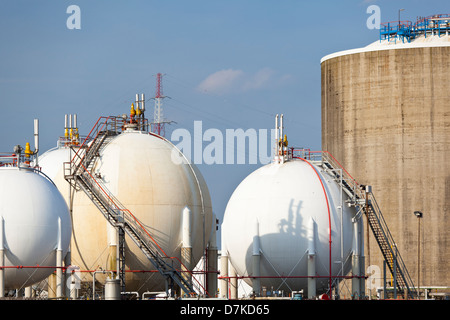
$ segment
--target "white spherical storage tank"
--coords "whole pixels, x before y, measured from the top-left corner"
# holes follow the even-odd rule
[[[5,289],[17,289],[32,285],[43,280],[55,271],[55,268],[46,268],[56,266],[56,250],[62,250],[62,258],[66,255],[71,240],[71,221],[68,208],[64,199],[54,184],[45,177],[29,169],[13,167],[0,168],[0,219],[4,229],[0,232],[4,257],[4,265],[11,268],[5,268]],[[23,266],[23,268],[14,268],[17,266]],[[31,268],[35,266],[40,266],[40,268]]]
[[[210,235],[212,223],[212,208],[210,196],[206,183],[196,167],[183,158],[180,165],[173,161],[172,154],[180,154],[179,150],[167,140],[159,136],[143,131],[127,129],[107,142],[99,152],[99,156],[92,166],[91,175],[119,200],[151,235],[168,256],[180,258],[183,235],[183,209],[189,208],[191,215],[192,255],[193,267],[203,254]],[[109,249],[117,244],[115,231],[93,203],[82,190],[77,190],[72,196],[73,237],[71,246],[72,264],[80,266],[82,270],[111,270],[116,263],[115,251]],[[131,239],[126,236],[125,262],[127,271],[125,278],[126,291],[147,291],[165,290],[165,280],[157,273],[141,272],[154,270],[153,265]],[[60,159],[70,159],[70,148],[60,148],[43,155],[39,161],[44,171],[50,172],[55,163],[60,163],[58,172],[53,173],[55,182],[69,202],[69,186],[64,177],[61,161],[70,161]],[[89,274],[83,273],[84,281],[92,281]],[[97,274],[96,280],[104,284],[104,278]]]
[[[288,292],[299,290],[307,290],[311,272],[308,268],[308,260],[310,256],[315,256],[315,264],[313,273],[317,294],[327,292],[331,280],[348,273],[350,269],[353,240],[353,229],[352,218],[355,214],[356,210],[345,205],[345,198],[340,187],[329,174],[306,160],[295,159],[280,163],[273,163],[263,166],[252,173],[241,182],[233,193],[227,205],[222,226],[222,256],[227,256],[237,275],[243,277],[246,283],[255,288],[257,282],[256,290],[266,287],[268,291],[281,290]],[[253,258],[259,256],[258,261]]]

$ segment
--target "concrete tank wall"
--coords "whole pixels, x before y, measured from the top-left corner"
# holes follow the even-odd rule
[[[450,41],[441,38],[442,45],[405,45],[348,51],[324,57],[321,62],[322,106],[322,149],[331,152],[359,183],[373,185],[373,191],[414,283],[418,282],[418,259],[420,259],[420,285],[450,285],[450,276],[446,269],[450,262],[450,221],[447,217],[450,213],[450,61]],[[372,234],[370,240],[370,251],[366,250],[366,268],[370,264],[382,267],[382,255]],[[418,257],[418,220],[413,213],[417,210],[424,212],[420,227],[420,257]]]

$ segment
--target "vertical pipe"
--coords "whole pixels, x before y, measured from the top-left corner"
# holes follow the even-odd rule
[[[282,146],[283,134],[283,114],[281,114],[280,117],[280,137],[281,143],[279,143],[280,153],[280,155],[281,163],[284,163],[283,144]]]
[[[141,111],[144,112],[145,110],[145,96],[143,92],[141,95],[141,103],[140,101]]]
[[[386,265],[386,260],[383,260],[383,289],[384,299],[387,299],[388,295],[387,294],[387,283],[386,274],[387,270]]]
[[[417,239],[418,243],[418,279],[417,287],[418,289],[417,291],[418,295],[418,300],[420,297],[420,221],[421,219],[419,215],[418,217],[418,241]],[[413,289],[412,287],[411,289]]]
[[[354,299],[359,299],[361,292],[361,281],[360,274],[361,276],[360,255],[360,247],[361,243],[360,234],[360,227],[359,223],[360,219],[354,218],[353,221],[353,229],[354,227],[353,235],[353,239],[352,262],[352,273],[354,277],[352,279],[352,294]]]
[[[238,295],[237,280],[237,276],[236,271],[232,264],[230,266],[230,273],[229,271],[230,277],[230,285],[229,290],[230,288],[230,294],[229,298],[233,299],[237,299]]]
[[[182,212],[183,222],[182,237],[181,258],[182,266],[181,266],[183,278],[190,282],[191,280],[190,272],[192,268],[192,236],[191,215],[191,211],[186,205]],[[181,296],[184,292],[180,292]]]
[[[217,269],[218,271],[217,264],[217,254],[216,233],[217,223],[213,223],[211,237],[208,244],[208,249],[207,254],[208,258],[207,263],[207,275],[206,273],[207,281],[207,285],[206,289],[210,297],[216,297],[217,289]],[[213,221],[217,221],[215,216],[213,213]]]
[[[184,247],[192,247],[191,221],[191,210],[186,205],[183,209],[182,213],[183,219],[183,236],[182,238]]]
[[[118,257],[117,255],[118,233],[117,228],[113,226],[108,222],[107,223],[107,235],[108,241],[109,255],[107,265],[107,269],[110,270],[116,270],[118,271],[118,260],[117,262]],[[118,275],[117,271],[116,275]]]
[[[359,234],[360,244],[360,251],[359,249],[360,254],[359,258],[360,270],[360,277],[361,275],[360,282],[360,287],[361,297],[365,297],[366,293],[365,292],[365,277],[364,279],[366,267],[365,266],[365,246],[364,241],[365,237],[364,232],[364,221],[362,217],[359,220],[359,228],[360,236]]]
[[[278,123],[279,115],[277,114],[275,118],[275,159],[274,159],[276,163],[278,163],[279,157],[279,127]]]
[[[66,142],[67,142],[68,138],[68,116],[69,115],[65,114],[65,127],[64,134]]]
[[[220,284],[220,294],[222,298],[228,298],[228,256],[225,248],[223,246],[222,248],[220,261],[221,265],[220,272],[221,279],[222,277]],[[223,240],[222,243],[223,245]]]
[[[316,295],[316,264],[315,235],[315,223],[313,219],[314,218],[310,218],[307,234],[308,240],[308,263],[307,267],[308,279],[308,299],[313,299]]]
[[[69,114],[69,139],[72,140],[73,131],[72,122],[72,114]]]
[[[57,241],[56,258],[56,298],[59,298],[58,299],[63,297],[63,277],[62,264],[63,260],[62,253],[62,234],[61,219],[62,218],[58,217],[58,237]]]
[[[34,119],[34,140],[35,148],[34,152],[35,158],[35,166],[38,167],[38,160],[39,142],[39,121],[38,119]]]
[[[26,287],[25,288],[24,293],[24,297],[27,298],[31,298],[33,294],[33,291],[32,286],[28,286]]]
[[[260,265],[261,253],[260,255],[261,250],[260,246],[259,229],[259,223],[257,219],[256,218],[255,225],[255,232],[253,238],[253,251],[252,256],[253,262],[252,260],[253,270],[253,277],[254,277],[252,281],[253,287],[253,289],[255,296],[260,296],[261,287],[260,280],[261,273],[260,272]]]
[[[392,283],[394,290],[394,299],[397,299],[397,273],[396,268],[397,270],[397,264],[396,255],[394,256],[393,265],[393,285]]]
[[[4,241],[4,220],[2,216],[0,216],[0,268],[0,298],[4,298],[5,286],[5,272],[3,268],[1,268],[5,266]]]

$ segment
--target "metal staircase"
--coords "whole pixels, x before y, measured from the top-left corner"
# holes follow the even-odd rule
[[[366,216],[371,230],[377,242],[386,263],[393,276],[395,284],[393,286],[399,292],[404,294],[404,298],[417,298],[418,296],[412,280],[408,272],[405,264],[396,246],[395,242],[383,217],[382,213],[370,188],[365,188],[366,186],[359,185],[356,181],[339,163],[328,151],[311,151],[303,149],[297,150],[292,148],[291,153],[292,157],[305,159],[322,168],[326,171],[331,174],[350,198],[350,203],[359,207]]]
[[[64,163],[64,168],[65,178],[72,186],[81,188],[92,201],[103,215],[111,224],[119,229],[119,277],[123,290],[125,285],[125,269],[124,236],[120,237],[120,234],[127,234],[143,252],[153,265],[166,279],[171,285],[176,284],[187,294],[195,293],[192,283],[184,277],[174,265],[181,265],[181,261],[176,257],[169,257],[150,234],[133,214],[124,206],[120,202],[104,185],[100,179],[96,179],[92,173],[92,169],[95,163],[96,159],[100,156],[100,152],[114,136],[120,133],[127,124],[122,118],[116,117],[100,117],[88,136],[80,147],[75,151],[75,155],[70,162]]]

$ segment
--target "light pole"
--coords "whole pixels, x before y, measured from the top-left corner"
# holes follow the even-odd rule
[[[414,211],[414,215],[418,218],[418,284],[417,282],[418,289],[417,291],[418,295],[418,299],[420,295],[420,221],[423,216],[423,213],[420,211]]]
[[[398,12],[398,20],[399,22],[398,23],[400,27],[400,12],[406,10],[403,8],[401,9],[399,9]]]
[[[400,13],[401,11],[405,11],[405,9],[398,9],[398,27],[397,32],[400,32]]]

